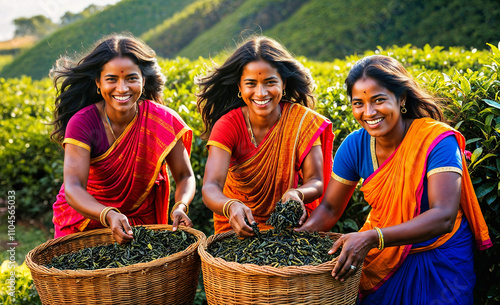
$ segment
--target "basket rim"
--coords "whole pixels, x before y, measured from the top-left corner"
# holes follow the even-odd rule
[[[196,241],[184,250],[165,257],[148,262],[134,264],[127,266],[116,268],[104,268],[93,270],[61,270],[53,267],[49,268],[34,262],[33,258],[50,247],[54,245],[68,242],[89,236],[103,234],[108,235],[112,235],[111,229],[107,228],[91,230],[67,235],[59,238],[49,240],[41,244],[33,249],[26,255],[25,260],[26,264],[31,272],[35,272],[41,275],[72,277],[85,277],[112,276],[118,274],[131,273],[139,271],[143,271],[146,269],[168,264],[188,256],[196,252],[200,244],[204,243],[206,237],[203,232],[192,228],[180,225],[176,230],[181,230],[196,236]],[[139,225],[149,229],[158,230],[171,230],[173,225],[166,225],[156,224],[154,225]]]
[[[276,267],[266,265],[262,266],[254,264],[243,264],[235,262],[229,262],[221,258],[214,257],[207,251],[207,247],[213,242],[230,236],[235,234],[234,230],[212,235],[199,244],[198,251],[202,264],[208,264],[231,272],[247,274],[248,275],[272,275],[286,277],[293,277],[299,275],[306,275],[321,274],[332,271],[339,257],[336,257],[330,261],[317,265],[294,266]],[[331,232],[318,232],[320,235],[324,236],[335,237],[340,236],[343,234]]]

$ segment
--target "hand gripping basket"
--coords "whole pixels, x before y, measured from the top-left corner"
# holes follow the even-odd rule
[[[240,305],[249,304],[355,304],[358,292],[359,281],[361,274],[361,268],[358,269],[355,275],[342,282],[335,280],[331,274],[337,259],[315,266],[294,266],[277,268],[269,266],[260,266],[253,264],[242,264],[234,262],[228,262],[220,258],[215,258],[206,251],[208,246],[215,241],[234,235],[234,230],[224,233],[210,236],[205,242],[201,243],[198,251],[202,262],[203,281],[208,304],[236,304]],[[333,233],[320,233],[321,237],[327,236],[334,240],[338,239],[341,234]]]
[[[197,251],[198,246],[206,240],[204,233],[191,228],[181,226],[177,228],[194,235],[197,241],[181,252],[145,263],[141,263],[119,268],[107,268],[95,270],[60,270],[43,266],[55,256],[76,251],[85,248],[115,242],[110,229],[98,229],[69,235],[48,241],[38,246],[29,252],[26,257],[26,263],[30,271],[41,300],[43,304],[155,304],[192,304],[196,293],[200,269],[200,261]],[[145,225],[146,228],[156,230],[172,230],[172,225]]]

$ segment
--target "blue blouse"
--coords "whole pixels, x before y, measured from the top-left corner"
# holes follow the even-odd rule
[[[379,167],[375,155],[374,146],[371,144],[372,138],[365,129],[360,129],[347,136],[338,149],[335,155],[333,166],[333,178],[343,183],[350,185],[356,185],[360,179],[367,179]],[[451,135],[446,137],[437,144],[428,156],[426,177],[424,179],[424,186],[422,200],[421,212],[428,210],[429,206],[427,192],[427,178],[434,173],[439,172],[450,171],[462,174],[462,162],[460,150],[455,136]]]

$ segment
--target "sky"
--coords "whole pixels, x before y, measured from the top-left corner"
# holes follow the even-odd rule
[[[32,17],[38,15],[43,15],[51,19],[55,23],[59,23],[61,17],[68,11],[73,13],[77,13],[82,11],[91,4],[102,5],[115,4],[121,0],[16,0],[0,0],[0,41],[10,40],[14,37],[15,27],[12,20],[22,17]]]

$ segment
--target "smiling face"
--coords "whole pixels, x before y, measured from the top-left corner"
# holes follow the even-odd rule
[[[266,117],[279,110],[278,105],[282,97],[282,93],[285,88],[285,85],[278,71],[265,60],[259,60],[248,63],[243,69],[238,86],[243,100],[247,106],[252,116],[256,115]]]
[[[99,79],[96,80],[96,85],[100,88],[101,94],[106,104],[107,109],[112,109],[119,112],[125,113],[128,111],[135,111],[135,103],[140,97],[145,81],[142,76],[142,73],[138,65],[136,65],[129,57],[116,57],[105,64],[102,69]]]
[[[353,115],[361,126],[373,137],[388,137],[386,138],[396,137],[404,131],[404,125],[403,118],[400,111],[401,107],[400,102],[393,93],[384,87],[379,85],[373,78],[364,77],[356,81],[352,89],[352,97],[351,102]]]

